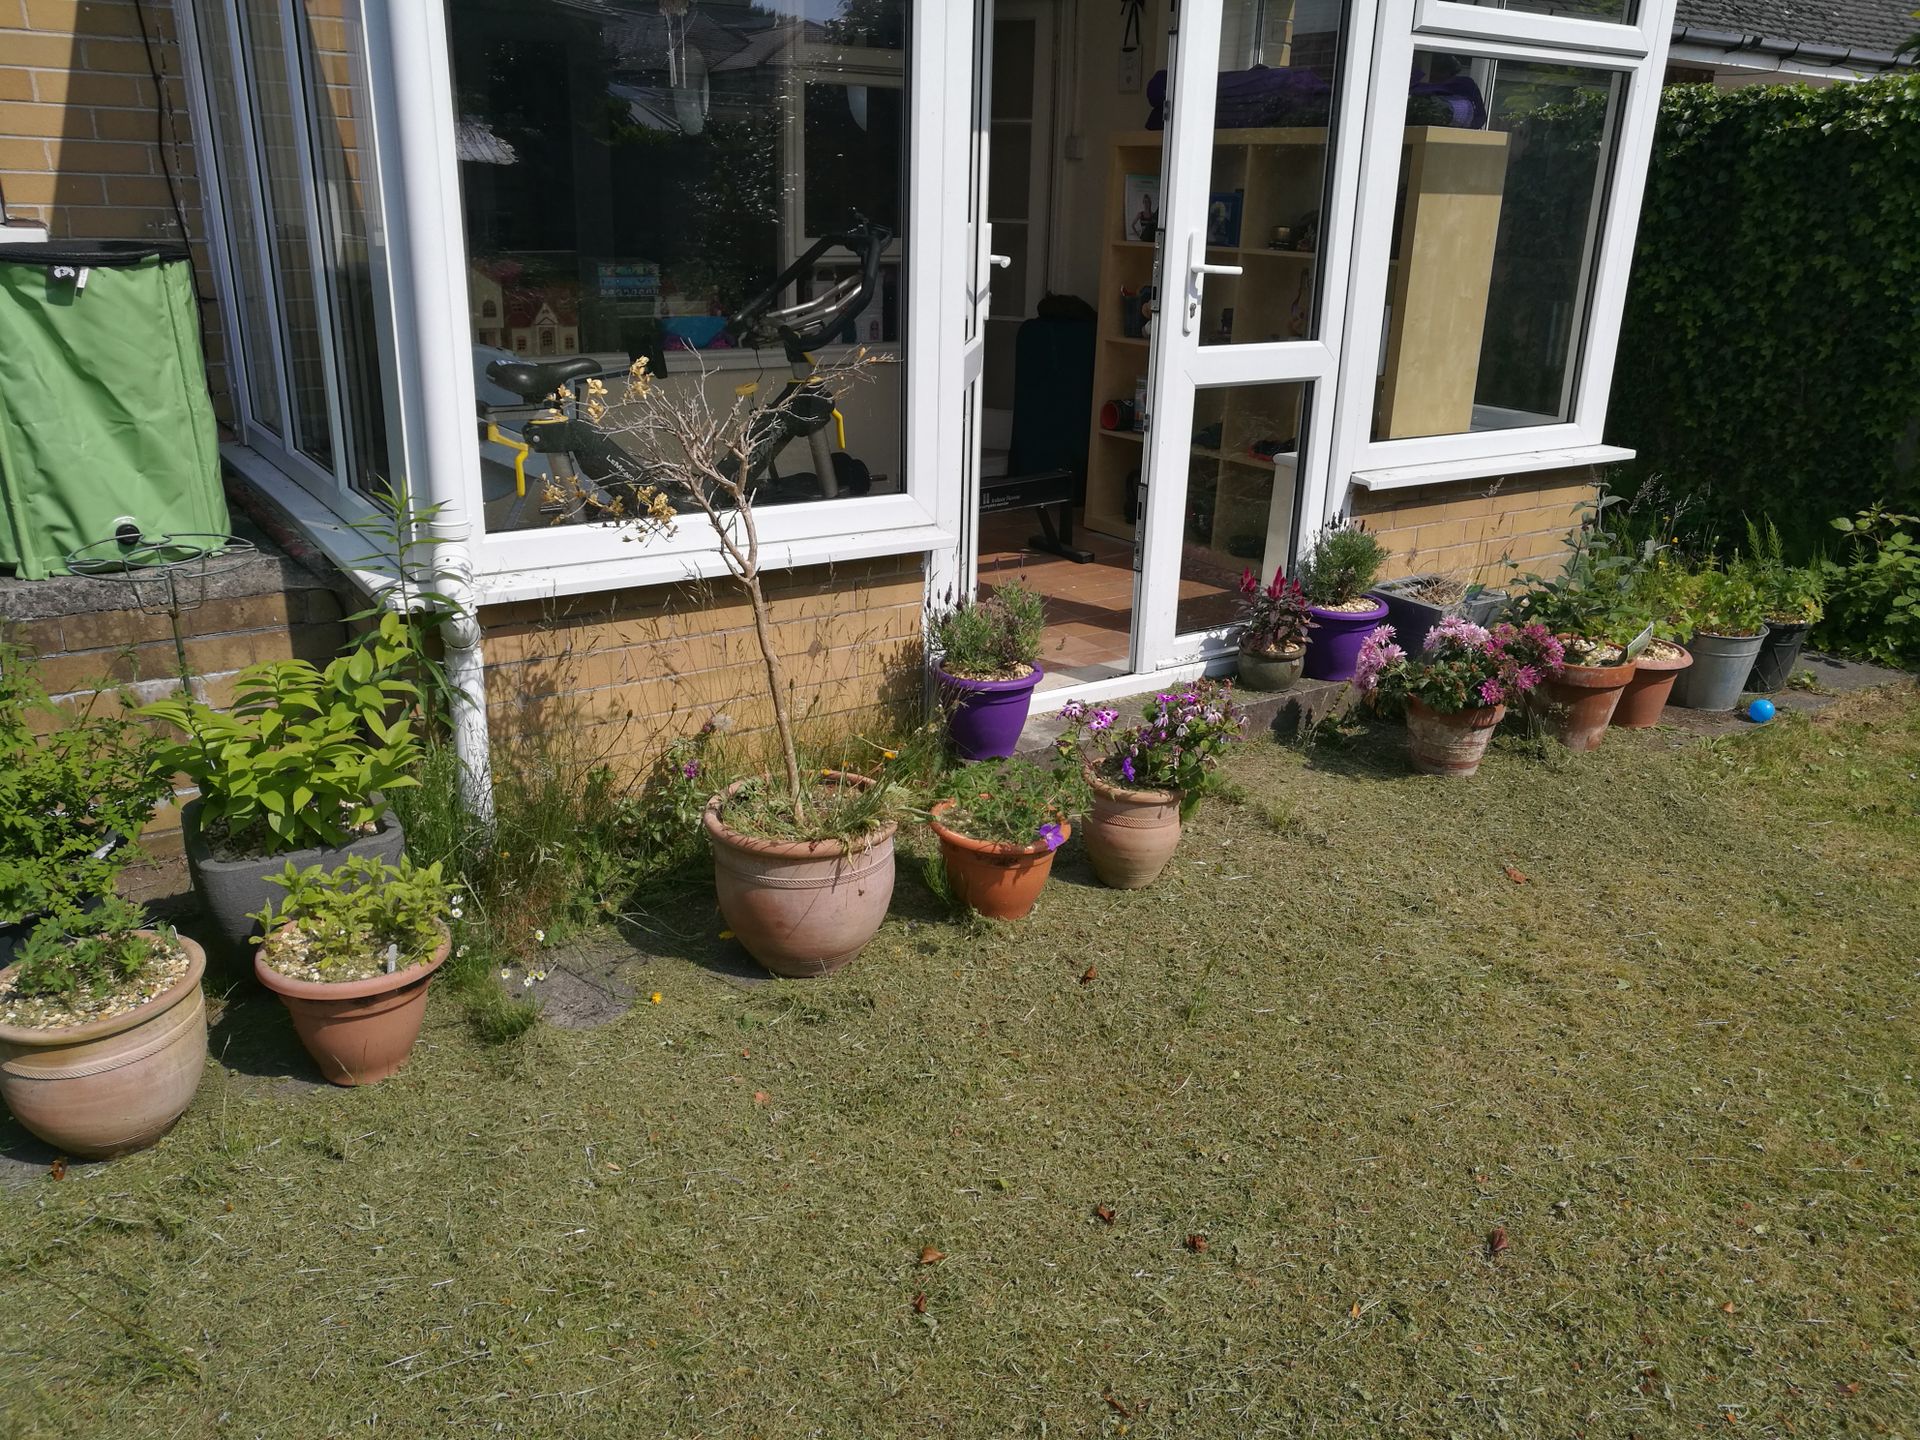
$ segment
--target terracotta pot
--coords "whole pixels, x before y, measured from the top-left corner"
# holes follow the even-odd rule
[[[1659,722],[1679,676],[1693,663],[1691,655],[1682,646],[1674,645],[1679,654],[1676,658],[1664,659],[1655,657],[1650,649],[1638,658],[1634,675],[1625,688],[1610,719],[1611,726],[1618,728],[1648,728]]]
[[[1557,676],[1544,681],[1533,694],[1533,704],[1557,739],[1564,745],[1575,750],[1590,750],[1600,745],[1621,695],[1634,676],[1636,666],[1631,662],[1610,666],[1565,664]]]
[[[726,925],[755,959],[772,973],[793,979],[829,974],[853,959],[875,934],[886,916],[895,880],[894,821],[888,820],[858,844],[830,840],[802,842],[753,837],[731,829],[721,818],[722,804],[744,781],[709,801],[703,819],[714,857],[717,895]],[[828,781],[869,787],[874,781],[852,773],[827,772]]]
[[[954,807],[954,800],[942,800],[933,807],[929,823],[940,842],[946,874],[955,895],[976,912],[997,919],[1021,919],[1031,912],[1050,875],[1055,851],[1042,840],[1026,846],[980,841],[951,829],[940,818]],[[1071,826],[1061,822],[1062,841],[1071,836]]]
[[[1417,698],[1409,696],[1407,714],[1410,756],[1415,767],[1425,774],[1468,779],[1477,772],[1494,730],[1506,713],[1504,705],[1476,707],[1449,714],[1436,711]]]
[[[442,926],[441,940],[430,959],[403,970],[347,982],[315,982],[286,976],[269,967],[264,946],[255,954],[254,969],[261,983],[278,995],[291,1017],[298,1037],[326,1079],[340,1086],[373,1084],[396,1073],[406,1062],[421,1030],[431,979],[450,954],[451,938]]]
[[[1303,644],[1289,650],[1273,652],[1252,651],[1243,649],[1238,652],[1238,678],[1243,688],[1257,691],[1280,692],[1290,689],[1302,675],[1306,650]]]
[[[1181,830],[1180,809],[1182,797],[1179,791],[1125,789],[1113,785],[1096,775],[1091,765],[1082,771],[1094,797],[1083,838],[1098,878],[1110,888],[1135,889],[1148,887],[1159,877],[1178,846]]]
[[[187,972],[175,985],[133,1011],[63,1029],[39,1030],[0,1025],[0,1096],[21,1124],[47,1144],[68,1155],[97,1159],[143,1148],[163,1135],[190,1105],[202,1076],[207,1052],[207,1019],[201,984],[205,968],[205,953],[192,939],[178,936],[189,960]]]

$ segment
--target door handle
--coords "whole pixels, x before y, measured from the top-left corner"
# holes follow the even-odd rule
[[[1182,328],[1184,335],[1193,335],[1198,327],[1201,310],[1205,276],[1239,277],[1244,273],[1241,266],[1209,263],[1204,258],[1205,253],[1204,236],[1197,231],[1189,234],[1188,251],[1188,270],[1185,305],[1183,309]]]
[[[1012,263],[1012,257],[1004,255],[989,253],[987,257],[988,263],[991,267],[999,269],[1009,269]]]

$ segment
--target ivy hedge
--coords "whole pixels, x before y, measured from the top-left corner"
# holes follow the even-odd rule
[[[1666,492],[1688,504],[1689,523],[1730,538],[1742,535],[1744,516],[1769,514],[1803,554],[1831,539],[1830,520],[1884,499],[1903,512],[1920,506],[1920,74],[1824,88],[1757,86],[1723,92],[1699,85],[1667,88],[1648,182],[1613,388],[1608,438],[1640,451],[1622,486],[1631,491],[1656,476]]]

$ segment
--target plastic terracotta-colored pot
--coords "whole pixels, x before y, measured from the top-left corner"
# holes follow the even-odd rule
[[[1021,919],[1031,912],[1050,875],[1055,848],[1039,840],[1025,847],[978,840],[943,825],[941,816],[952,809],[955,801],[944,800],[933,806],[929,823],[940,842],[945,871],[954,894],[977,913],[996,919]],[[1071,835],[1071,827],[1061,822],[1061,843]]]
[[[1634,729],[1651,727],[1659,722],[1680,674],[1693,663],[1691,655],[1681,646],[1674,644],[1669,647],[1678,654],[1663,657],[1650,648],[1637,658],[1634,675],[1622,693],[1609,722],[1612,727]]]
[[[1241,649],[1238,653],[1238,678],[1242,688],[1264,692],[1281,692],[1289,689],[1301,678],[1306,652],[1304,646],[1296,646],[1290,650],[1274,651],[1256,651]]]
[[[97,1159],[143,1148],[161,1137],[189,1107],[201,1080],[207,1053],[207,1019],[201,983],[205,968],[205,953],[192,939],[177,937],[188,954],[188,970],[175,985],[131,1012],[62,1029],[42,1030],[0,1025],[0,1096],[21,1124],[47,1144],[68,1155]]]
[[[443,927],[440,942],[431,958],[406,969],[361,980],[332,983],[291,978],[272,969],[266,960],[264,947],[255,955],[255,972],[262,984],[278,995],[290,1015],[299,1039],[327,1080],[341,1086],[367,1085],[387,1078],[404,1066],[422,1028],[428,991],[433,975],[448,957],[452,940]]]
[[[1349,681],[1353,678],[1360,650],[1367,637],[1384,619],[1388,612],[1385,603],[1375,599],[1370,608],[1363,611],[1328,610],[1315,605],[1307,607],[1314,623],[1308,634],[1304,668],[1306,678],[1328,681]]]
[[[1766,635],[1746,683],[1747,691],[1758,694],[1774,694],[1786,687],[1797,667],[1809,627],[1806,622],[1769,621]]]
[[[1764,626],[1760,632],[1749,636],[1724,636],[1695,632],[1687,646],[1693,657],[1693,665],[1679,677],[1674,688],[1672,703],[1687,708],[1706,711],[1726,711],[1734,708],[1766,638],[1767,630]]]
[[[886,915],[894,886],[896,821],[888,820],[861,841],[788,841],[750,836],[734,830],[721,817],[723,804],[744,781],[709,801],[703,820],[714,858],[717,896],[726,925],[754,959],[770,972],[790,979],[829,975],[854,958],[877,931]],[[872,779],[852,773],[824,772],[825,782],[870,787]]]
[[[1407,721],[1410,757],[1415,768],[1426,774],[1454,778],[1469,778],[1476,774],[1495,729],[1506,713],[1504,705],[1476,707],[1449,714],[1436,711],[1414,696],[1407,701]]]
[[[968,761],[1011,757],[1014,753],[1029,713],[1032,693],[1043,677],[1045,671],[1036,663],[1028,675],[1008,680],[977,680],[952,675],[936,665],[935,671],[943,701],[949,709],[949,733],[959,757]]]
[[[1611,666],[1565,664],[1557,675],[1544,681],[1533,693],[1533,703],[1556,738],[1571,750],[1592,750],[1601,743],[1625,687],[1630,683],[1636,668],[1633,661]]]
[[[1099,880],[1110,888],[1135,889],[1149,887],[1159,877],[1178,846],[1181,830],[1180,811],[1182,796],[1179,791],[1127,789],[1110,784],[1088,767],[1082,771],[1094,797],[1082,838]]]

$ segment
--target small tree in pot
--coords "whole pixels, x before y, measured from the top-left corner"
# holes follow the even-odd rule
[[[1067,791],[1062,774],[1025,760],[1006,760],[968,765],[955,772],[942,786],[943,796],[931,808],[930,824],[939,840],[948,883],[955,897],[980,914],[1002,919],[1021,919],[1031,911],[1049,876],[1055,852],[1072,834],[1066,819]]]
[[[1474,776],[1509,702],[1521,700],[1559,672],[1565,654],[1561,643],[1538,621],[1519,626],[1503,623],[1489,630],[1460,617],[1450,615],[1427,631],[1419,651],[1410,657],[1393,639],[1392,626],[1377,627],[1362,648],[1355,675],[1356,687],[1369,698],[1404,701],[1413,764],[1424,773],[1459,778]]]
[[[1243,626],[1238,643],[1238,671],[1241,682],[1249,688],[1265,691],[1285,691],[1297,681],[1303,668],[1308,633],[1313,623],[1304,589],[1298,580],[1289,578],[1277,567],[1271,580],[1263,587],[1252,569],[1244,570],[1239,584],[1243,599],[1240,617]]]
[[[1307,644],[1303,673],[1309,678],[1330,681],[1351,681],[1361,645],[1388,612],[1385,603],[1367,593],[1389,557],[1385,547],[1357,521],[1345,521],[1323,529],[1297,568],[1297,577],[1304,592],[1313,626]]]
[[[955,751],[964,761],[1003,758],[1013,755],[1029,712],[1032,693],[1045,673],[1038,662],[1045,621],[1043,600],[1017,580],[995,586],[987,596],[963,601],[932,621],[932,639],[939,656],[935,669]]]

